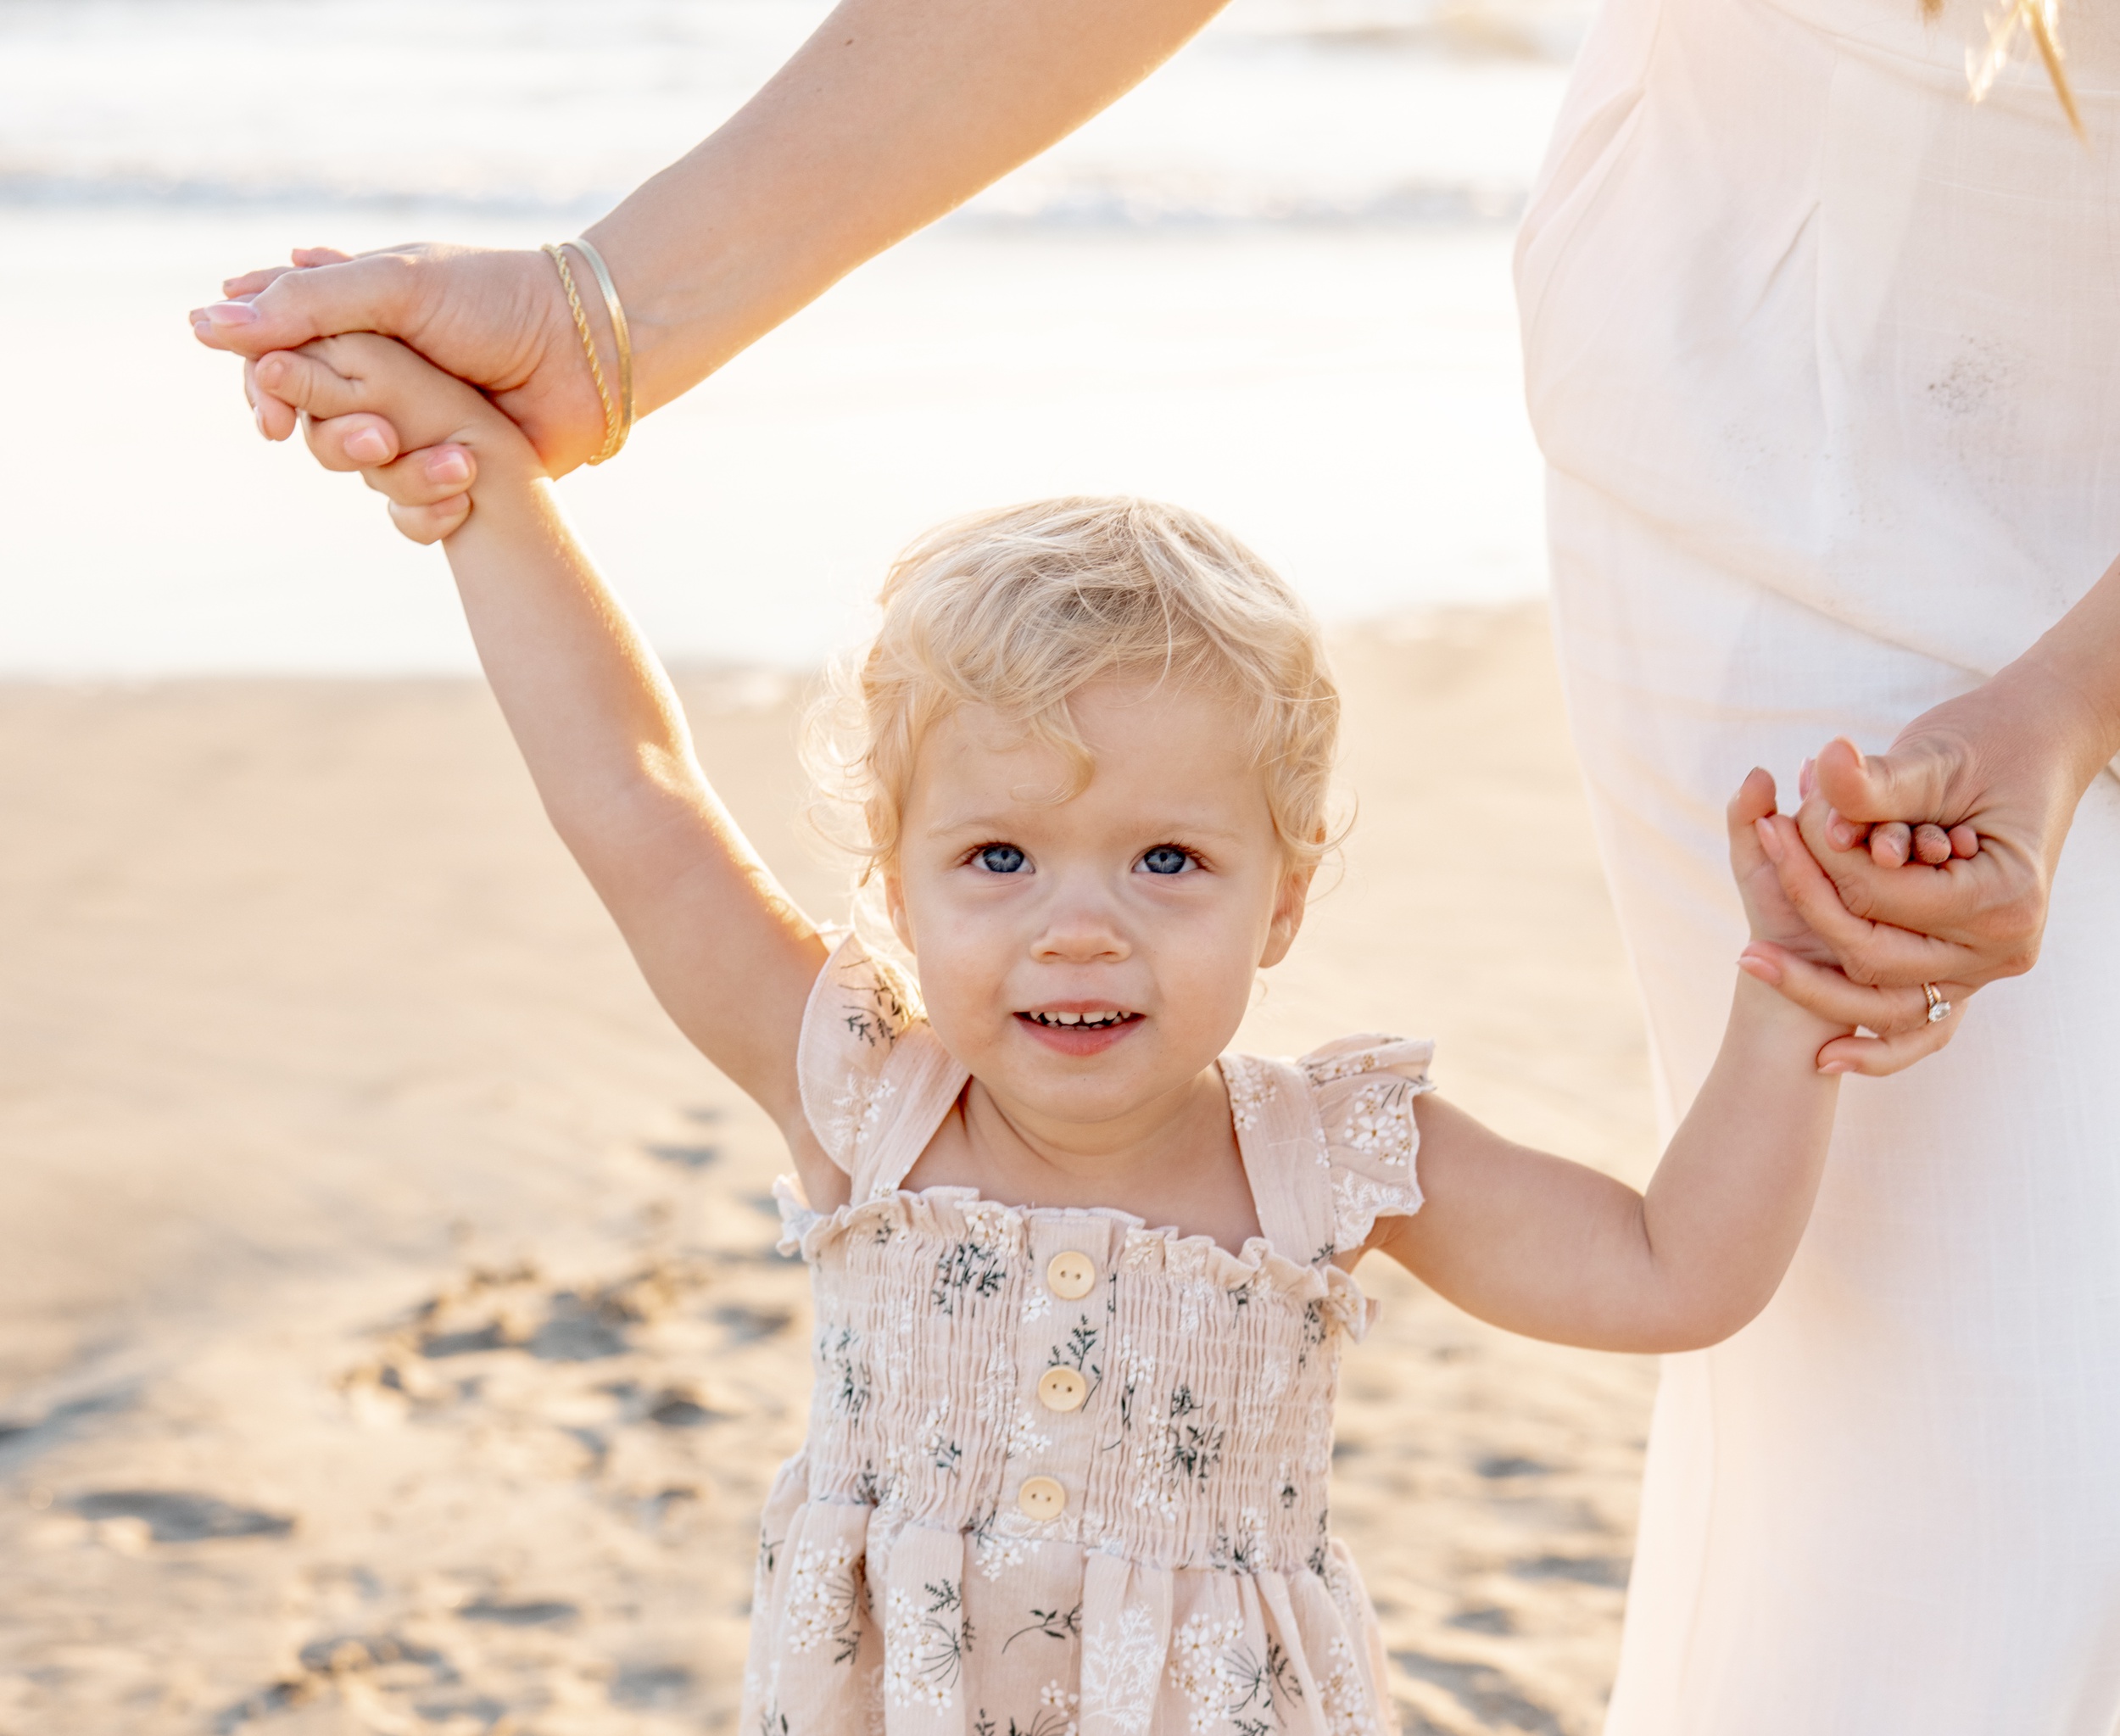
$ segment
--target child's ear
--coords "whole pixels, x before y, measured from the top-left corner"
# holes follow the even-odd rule
[[[1314,864],[1290,869],[1283,875],[1258,968],[1264,968],[1277,964],[1286,956],[1299,932],[1307,910],[1307,898],[1317,869]]]
[[[902,883],[894,868],[881,871],[884,905],[893,932],[907,953],[917,957],[917,950],[903,896]]]

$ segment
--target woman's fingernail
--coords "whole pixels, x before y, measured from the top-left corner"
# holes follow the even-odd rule
[[[1755,829],[1763,850],[1771,862],[1778,865],[1783,860],[1783,846],[1771,819],[1763,818],[1755,822]]]
[[[1817,1069],[1820,1074],[1827,1075],[1837,1075],[1844,1074],[1852,1070],[1850,1063],[1837,1059],[1820,1063]]]
[[[427,480],[437,484],[451,484],[467,481],[471,474],[470,464],[462,451],[445,450],[435,455],[428,460],[425,467]]]
[[[347,455],[362,465],[379,464],[389,457],[389,446],[378,431],[371,427],[363,427],[349,436],[343,446]]]
[[[1805,799],[1809,799],[1815,787],[1816,757],[1805,759],[1799,770],[1799,795]]]
[[[253,305],[243,301],[226,300],[210,304],[203,310],[205,317],[215,325],[237,327],[256,323],[260,316]]]

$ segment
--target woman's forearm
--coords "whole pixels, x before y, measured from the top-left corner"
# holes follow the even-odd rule
[[[613,275],[633,341],[635,410],[642,415],[672,400],[875,253],[945,214],[1107,106],[1180,47],[1225,0],[847,0],[746,106],[692,152],[650,180],[589,232]],[[535,249],[466,249],[421,243],[352,259],[321,250],[297,256],[301,270],[267,269],[227,281],[224,301],[192,311],[198,341],[252,359],[338,332],[371,331],[400,338],[438,366],[479,387],[524,431],[554,476],[594,458],[606,441],[605,416],[553,263]],[[293,410],[261,388],[254,399],[261,433],[285,439],[296,427]],[[581,310],[606,367],[616,335],[593,282]],[[311,444],[362,468],[384,459],[335,444],[346,437],[328,422],[311,426]]]
[[[845,0],[799,52],[743,109],[692,152],[647,182],[588,232],[608,260],[633,328],[638,407],[644,414],[682,394],[866,260],[951,209],[1075,128],[1137,83],[1202,27],[1225,0]]]
[[[2078,792],[2120,753],[2120,561],[2116,561],[2093,588],[2023,656],[2000,673],[1992,685],[2014,701],[2021,694],[2028,713],[2046,719],[2045,730],[2069,754]]]

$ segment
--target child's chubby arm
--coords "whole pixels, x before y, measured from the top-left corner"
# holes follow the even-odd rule
[[[1443,1295],[1477,1316],[1526,1335],[1596,1348],[1654,1354],[1699,1348],[1724,1339],[1751,1320],[1775,1292],[1810,1214],[1831,1131],[1842,1059],[1821,1060],[1822,1051],[1861,1024],[1887,1019],[1881,991],[1850,983],[1824,962],[1830,955],[1783,896],[1767,848],[1802,848],[1788,817],[1777,815],[1773,779],[1755,770],[1729,806],[1732,859],[1754,935],[1743,956],[1721,1054],[1643,1195],[1590,1168],[1511,1143],[1431,1095],[1418,1101],[1419,1172],[1425,1203],[1416,1215],[1382,1220],[1370,1246],[1388,1253]]]
[[[717,799],[698,762],[678,702],[660,664],[571,532],[528,441],[483,395],[392,340],[364,334],[331,338],[272,357],[269,389],[320,418],[371,410],[388,416],[410,444],[461,444],[477,457],[471,516],[444,543],[483,667],[554,824],[617,922],[657,997],[697,1047],[781,1122],[813,1198],[845,1186],[809,1132],[801,1109],[794,1057],[803,1008],[826,952],[817,929],[782,890]]]

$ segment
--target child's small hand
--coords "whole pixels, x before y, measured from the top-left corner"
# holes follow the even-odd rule
[[[451,534],[466,521],[480,492],[544,475],[527,438],[477,389],[435,367],[397,341],[368,332],[323,338],[297,349],[265,354],[256,365],[259,383],[275,397],[304,412],[304,423],[365,414],[388,420],[402,445],[417,453],[419,474],[398,474],[416,461],[409,457],[362,473],[369,486],[380,490],[388,478],[390,515],[399,530],[416,542],[432,543]],[[311,450],[328,468],[344,468],[343,461],[312,444]],[[479,483],[466,496],[464,478],[475,472]]]
[[[1770,850],[1773,822],[1778,816],[1777,790],[1773,777],[1763,768],[1755,768],[1747,776],[1727,809],[1732,867],[1746,913],[1753,941],[1767,943],[1814,964],[1830,966],[1835,963],[1833,953],[1787,896]]]
[[[1754,937],[1738,958],[1739,968],[1844,1033],[1824,1044],[1817,1056],[1820,1070],[1882,1075],[1899,1070],[1941,1047],[1949,1036],[1943,1020],[1931,1020],[1931,1000],[1922,988],[1877,986],[1853,981],[1836,965],[1833,951],[1804,917],[1785,888],[1785,880],[1831,896],[1831,884],[1816,862],[1794,817],[1778,813],[1774,780],[1762,769],[1749,773],[1727,809],[1732,862]],[[1956,983],[1935,985],[1945,1005],[1961,1006],[1972,991]]]

